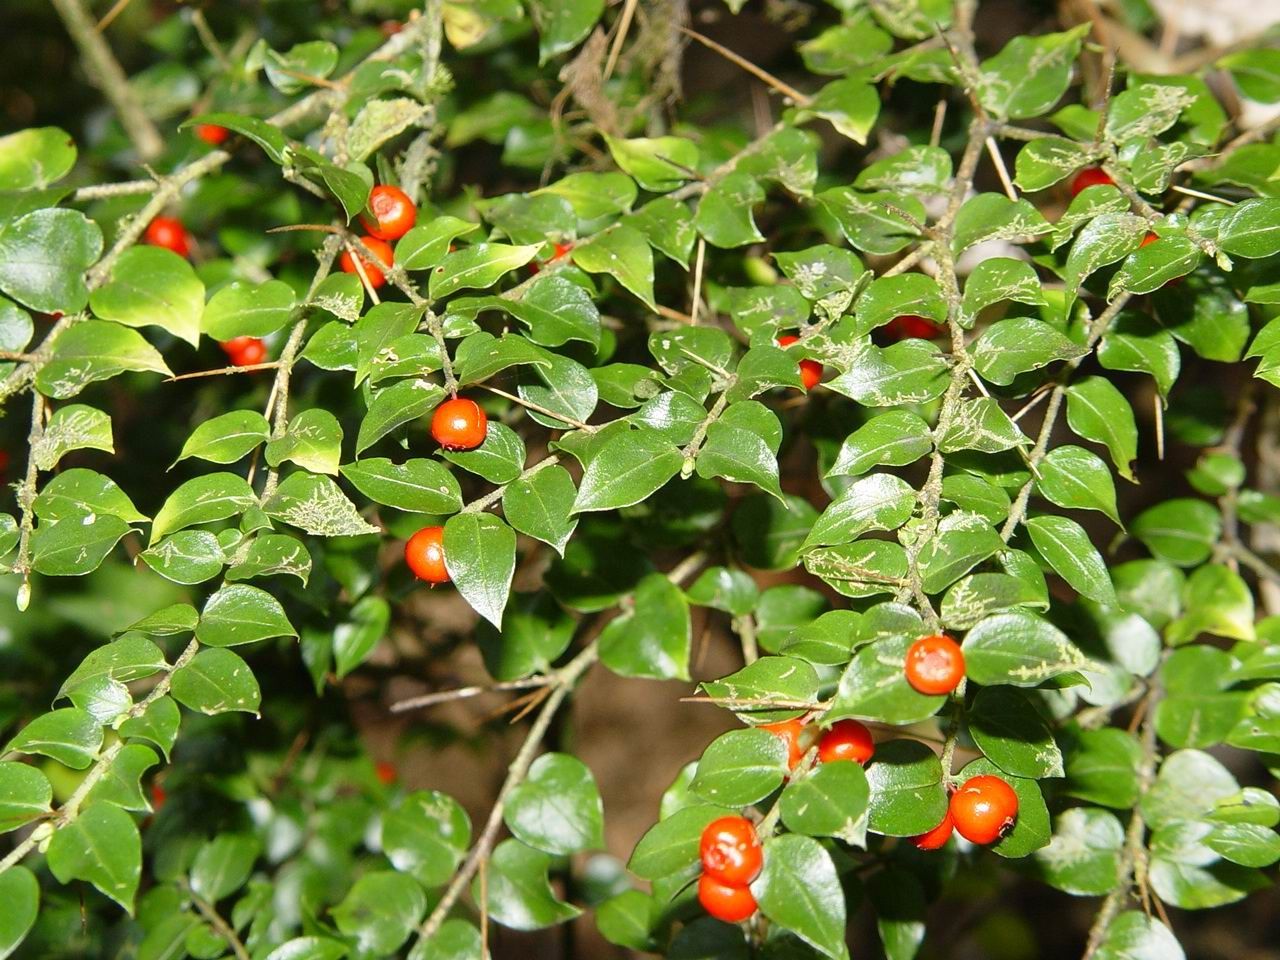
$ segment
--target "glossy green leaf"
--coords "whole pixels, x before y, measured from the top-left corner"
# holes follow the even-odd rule
[[[191,661],[174,672],[171,690],[174,699],[191,709],[210,715],[231,711],[243,711],[257,715],[261,699],[259,686],[248,665],[231,650],[223,648],[211,648],[199,651]]]
[[[577,758],[562,753],[547,753],[534,761],[525,780],[513,790],[504,809],[504,820],[514,836],[533,848],[552,854],[565,855],[603,846],[603,809],[599,791],[590,770]]]
[[[509,594],[516,559],[516,539],[514,531],[505,523],[490,514],[469,513],[453,516],[445,525],[443,546],[449,573],[460,594],[483,617],[500,629]]]
[[[138,246],[126,250],[114,264],[104,283],[91,292],[89,304],[96,317],[134,327],[156,325],[193,345],[198,342],[201,330],[201,316],[204,311],[204,286],[187,260],[169,250],[152,246]]]
[[[139,833],[132,817],[119,807],[104,802],[87,807],[72,821],[55,832],[47,851],[49,868],[56,878],[64,884],[74,880],[86,881],[132,914],[141,872],[141,845]]]

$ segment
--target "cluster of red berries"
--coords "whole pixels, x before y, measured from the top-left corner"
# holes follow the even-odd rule
[[[789,768],[795,770],[816,740],[818,761],[824,763],[847,760],[865,764],[874,754],[874,743],[870,731],[860,722],[850,719],[838,721],[825,731],[821,731],[800,719],[796,719],[765,725],[761,728],[781,739],[787,747]]]
[[[446,450],[468,450],[480,446],[486,438],[488,421],[484,411],[473,400],[455,397],[437,407],[432,417],[431,432],[434,439]],[[446,583],[451,579],[445,563],[443,544],[443,526],[429,526],[417,531],[407,542],[405,548],[405,562],[417,578],[432,584]]]
[[[980,845],[992,844],[1008,833],[1016,821],[1019,803],[1017,794],[1005,780],[991,775],[978,775],[967,780],[951,795],[946,813],[940,823],[925,833],[910,839],[918,849],[929,851],[939,849],[945,845],[954,831],[972,843]]]
[[[816,361],[809,359],[801,359],[798,364],[801,380],[805,391],[812,389],[821,381],[823,373],[823,366]],[[779,347],[785,348],[799,341],[799,337],[795,335],[784,335],[777,338],[776,342]]]
[[[757,911],[757,904],[749,886],[763,869],[763,849],[753,823],[741,816],[727,816],[715,820],[706,827],[701,835],[699,851],[703,871],[698,881],[698,899],[709,915],[727,923],[739,923],[749,918]]]
[[[416,207],[409,196],[397,187],[379,184],[372,189],[368,204],[374,219],[362,214],[361,221],[367,232],[359,240],[381,262],[380,266],[364,256],[355,257],[350,250],[342,253],[339,266],[343,272],[358,274],[362,270],[370,287],[377,290],[386,282],[383,267],[391,267],[394,263],[394,253],[389,241],[398,240],[414,226],[417,216]]]

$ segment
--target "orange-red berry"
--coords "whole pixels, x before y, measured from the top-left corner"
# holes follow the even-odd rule
[[[886,338],[892,342],[896,342],[907,339],[934,339],[942,333],[942,327],[930,319],[915,315],[903,315],[894,318],[884,326],[883,331]]]
[[[956,688],[965,676],[965,662],[961,649],[953,640],[943,635],[931,635],[919,639],[908,648],[905,660],[905,672],[908,683],[918,692],[929,695],[947,694]]]
[[[444,583],[451,579],[445,563],[443,544],[443,526],[430,526],[420,530],[407,541],[405,548],[405,560],[412,573],[419,579],[433,584]]]
[[[740,816],[729,816],[716,819],[703,830],[700,842],[700,857],[704,872],[720,882],[735,886],[744,886],[754,880],[759,874],[763,864],[763,853],[755,828],[749,820]]]
[[[224,342],[222,346],[232,364],[236,366],[251,366],[265,362],[268,352],[265,342],[260,338],[245,336],[240,336]]]
[[[1018,811],[1018,797],[1012,787],[1001,778],[989,775],[979,775],[967,780],[951,798],[949,812],[957,832],[973,843],[984,845],[997,841],[1014,825]]]
[[[821,364],[811,359],[801,359],[798,364],[801,379],[805,390],[810,390],[822,380],[823,368]],[[777,338],[776,342],[779,346],[784,348],[799,341],[799,337],[795,335],[785,335]]]
[[[763,726],[762,728],[781,739],[787,747],[789,768],[793,769],[800,763],[811,744],[812,735],[805,724],[799,718]]]
[[[199,124],[194,128],[196,137],[212,146],[219,146],[229,138],[231,132],[228,128],[213,124]]]
[[[157,783],[152,785],[151,796],[151,805],[154,812],[158,813],[167,801],[167,792],[161,784]]]
[[[1101,168],[1091,167],[1082,170],[1075,176],[1070,185],[1070,191],[1073,197],[1089,187],[1099,185],[1109,185],[1114,183],[1113,179]]]
[[[147,227],[144,233],[144,241],[148,244],[166,248],[183,257],[187,257],[190,252],[190,238],[182,222],[176,218],[157,216]]]
[[[954,822],[949,808],[940,823],[928,831],[912,838],[911,841],[919,850],[930,851],[939,849],[945,845],[952,835],[954,828]]]
[[[698,882],[698,894],[699,902],[710,916],[728,923],[739,923],[749,918],[757,911],[757,903],[749,888],[745,886],[735,886],[724,883],[704,873]]]
[[[369,234],[379,239],[387,241],[399,239],[413,227],[416,221],[416,207],[409,196],[397,187],[389,185],[378,185],[373,188],[370,194],[368,205],[376,220],[372,221],[367,215],[362,215],[361,220]]]
[[[394,255],[391,246],[385,241],[369,234],[360,238],[364,245],[388,268],[394,264]],[[380,288],[385,282],[385,273],[366,257],[360,256],[360,263],[370,286],[374,289]],[[355,258],[349,250],[343,252],[340,258],[340,267],[343,272],[358,274]]]
[[[829,729],[822,734],[818,743],[818,758],[823,763],[846,760],[864,764],[871,758],[874,752],[874,741],[868,728],[856,720],[847,719],[838,721]]]
[[[398,779],[398,772],[396,766],[388,761],[379,761],[375,763],[375,774],[380,783],[386,786],[394,785]]]
[[[450,450],[465,450],[472,449],[482,444],[487,434],[487,418],[483,411],[474,401],[464,398],[453,398],[437,407],[432,417],[431,432],[435,440],[443,447]]]

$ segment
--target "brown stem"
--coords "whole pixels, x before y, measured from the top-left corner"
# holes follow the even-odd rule
[[[82,56],[82,63],[91,83],[101,91],[111,103],[126,133],[143,161],[153,161],[164,152],[164,142],[159,132],[146,113],[126,75],[94,21],[80,0],[50,0],[62,20]]]

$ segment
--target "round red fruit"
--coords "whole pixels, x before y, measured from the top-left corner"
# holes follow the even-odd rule
[[[148,244],[165,248],[185,258],[190,252],[190,238],[182,222],[175,218],[159,216],[149,223],[144,233],[144,241]]]
[[[735,886],[724,883],[704,873],[699,880],[698,889],[698,900],[709,915],[724,922],[731,923],[741,922],[749,918],[756,912],[757,904],[749,888],[745,886]]]
[[[1018,797],[1012,787],[1001,778],[989,775],[979,775],[967,780],[951,798],[949,812],[956,830],[969,841],[982,845],[994,843],[1013,827],[1018,813]]]
[[[445,562],[443,544],[443,526],[430,526],[420,530],[407,541],[405,548],[405,560],[412,573],[419,579],[433,584],[449,582],[450,578]]]
[[[809,359],[801,359],[798,363],[801,379],[805,390],[809,390],[816,386],[822,379],[823,369],[822,365],[816,361]],[[779,346],[784,348],[799,341],[799,337],[794,335],[785,335],[777,338],[776,342]]]
[[[794,769],[802,760],[811,742],[811,737],[805,724],[799,718],[763,726],[762,728],[780,738],[787,747],[789,768]]]
[[[915,315],[904,315],[895,318],[885,325],[884,330],[885,335],[892,343],[907,339],[934,339],[941,334],[942,328],[935,322],[927,318]]]
[[[213,124],[200,124],[195,127],[196,137],[212,146],[220,146],[231,136],[228,128]]]
[[[388,185],[378,185],[372,189],[368,204],[377,221],[371,221],[367,215],[362,215],[361,221],[370,234],[379,239],[387,241],[399,239],[414,226],[416,219],[416,208],[409,196],[397,187]]]
[[[905,660],[905,674],[910,685],[918,692],[928,695],[948,694],[958,686],[965,676],[965,662],[961,649],[953,640],[943,635],[931,635],[919,639],[908,648]]]
[[[1101,185],[1110,185],[1115,182],[1102,168],[1092,167],[1081,170],[1073,179],[1070,186],[1070,190],[1073,197],[1089,187]]]
[[[482,444],[487,434],[487,418],[482,409],[472,399],[454,398],[437,407],[432,417],[431,432],[434,439],[443,447],[450,450],[465,450],[472,449]]]
[[[729,816],[716,819],[703,830],[700,842],[700,856],[704,872],[720,882],[735,886],[744,886],[756,878],[760,872],[763,862],[762,848],[754,827],[748,819],[738,816]]]
[[[922,834],[911,838],[911,842],[920,850],[930,851],[939,849],[945,845],[952,835],[954,828],[954,822],[949,809],[945,814],[943,819],[937,826]]]
[[[865,764],[874,754],[874,741],[868,728],[856,720],[846,719],[838,721],[828,730],[823,733],[818,744],[818,755],[821,762],[826,763],[844,760]]]
[[[375,774],[380,783],[386,786],[392,786],[398,781],[398,772],[396,766],[388,761],[378,761],[375,765]]]
[[[392,266],[394,261],[393,249],[386,241],[367,235],[360,238],[363,244],[387,267]],[[370,286],[376,290],[385,284],[385,273],[366,257],[360,256],[360,263]],[[349,249],[341,254],[340,267],[343,272],[357,274],[356,261]]]
[[[233,365],[242,367],[256,365],[265,362],[267,355],[267,348],[265,342],[259,338],[253,337],[238,337],[222,345]]]

